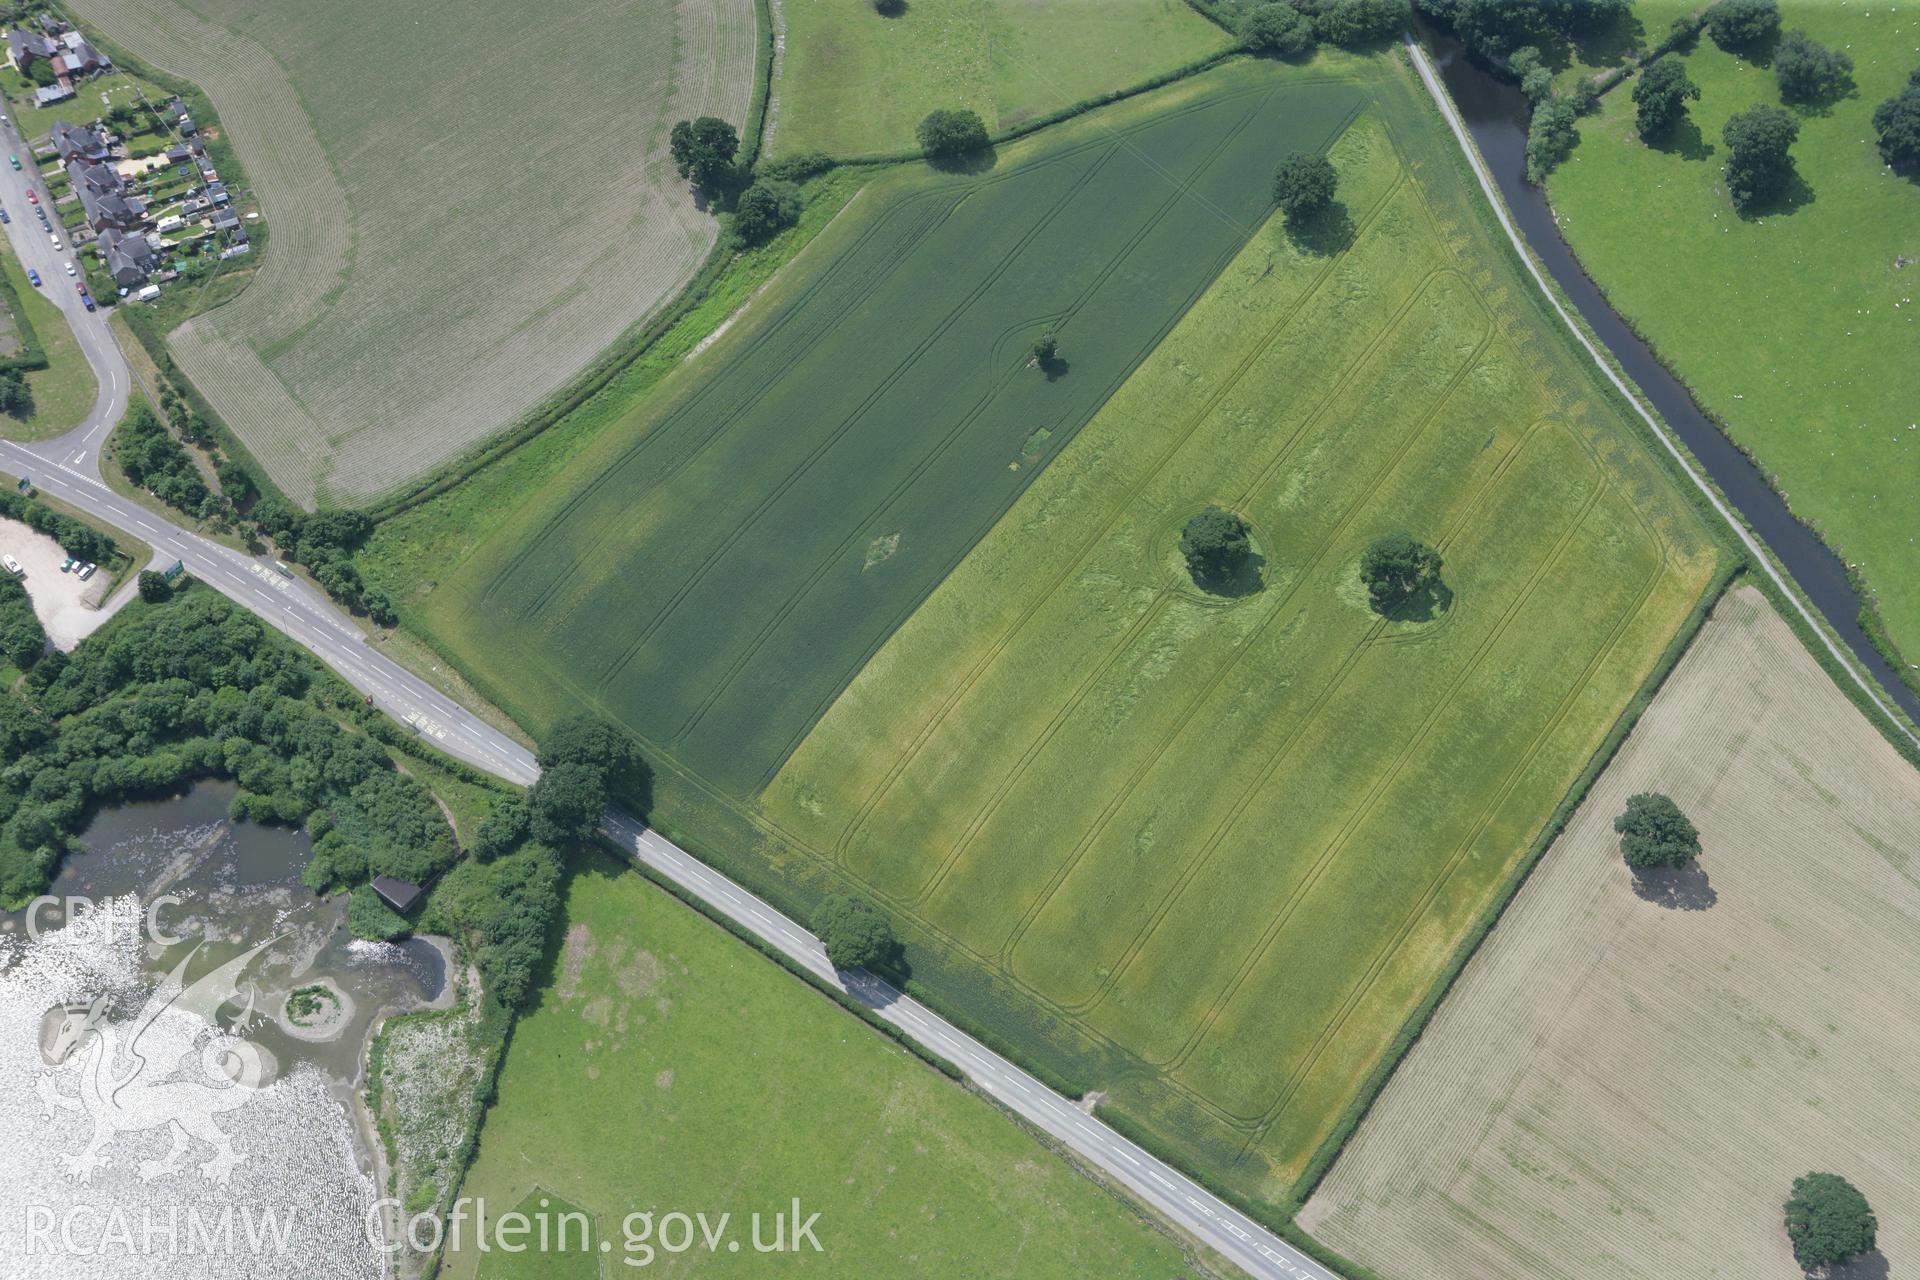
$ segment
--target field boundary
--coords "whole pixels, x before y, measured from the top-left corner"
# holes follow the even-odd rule
[[[1791,604],[1792,610],[1820,640],[1829,657],[1821,659],[1823,667],[1845,673],[1855,692],[1849,694],[1904,754],[1920,764],[1920,739],[1896,705],[1890,705],[1870,675],[1857,669],[1843,647],[1819,623],[1786,574],[1774,562],[1764,543],[1752,532],[1684,446],[1631,389],[1631,382],[1607,354],[1605,345],[1592,336],[1526,248],[1487,169],[1422,47],[1409,35],[1401,45],[1427,93],[1429,103],[1455,138],[1458,153],[1490,206],[1510,248],[1558,318],[1606,378],[1613,392],[1644,422],[1678,471],[1718,519],[1718,526],[1730,529],[1747,555]]]

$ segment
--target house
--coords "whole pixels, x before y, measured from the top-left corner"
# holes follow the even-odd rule
[[[168,164],[177,164],[185,162],[189,158],[190,152],[184,144],[174,144],[165,151],[164,158]]]
[[[50,128],[50,138],[63,164],[77,159],[95,163],[104,162],[108,157],[108,148],[103,138],[93,129],[57,120]]]
[[[222,182],[214,181],[207,184],[204,190],[205,197],[215,205],[224,205],[229,202],[230,197]]]
[[[56,84],[36,88],[34,98],[36,106],[43,108],[76,96],[73,88],[69,85]]]
[[[69,31],[59,38],[64,51],[53,58],[57,71],[62,72],[69,77],[88,75],[111,67],[110,60],[103,55],[77,31]]]
[[[93,227],[129,229],[141,225],[147,218],[145,201],[127,192],[122,179],[114,170],[103,164],[74,160],[65,165],[73,190],[80,199],[88,221]]]
[[[371,883],[373,890],[392,910],[404,916],[418,904],[424,892],[419,886],[388,876],[376,876]]]
[[[125,232],[110,227],[100,235],[99,243],[107,271],[120,288],[132,288],[146,280],[155,257],[152,247],[144,235]]]
[[[66,52],[56,41],[38,33],[17,29],[9,29],[7,37],[10,64],[24,74],[35,60],[52,60]]]
[[[233,231],[239,229],[240,224],[237,214],[230,208],[222,208],[215,211],[211,218],[211,225],[215,231]]]

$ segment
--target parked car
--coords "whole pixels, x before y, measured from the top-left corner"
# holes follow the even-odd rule
[[[92,312],[96,311],[97,307],[94,299],[90,295],[82,294],[82,301],[87,311]]]
[[[36,190],[29,188],[27,193],[27,197],[30,203],[38,205],[38,196]]]
[[[78,577],[82,580],[90,578],[96,570],[97,565],[91,562],[83,565],[77,572]]]
[[[64,263],[65,270],[69,277],[73,277],[77,274],[75,266],[73,262],[69,260]],[[55,246],[58,247],[57,241]]]
[[[57,234],[50,231],[51,241],[52,247],[58,250],[64,248]]]
[[[61,572],[65,573],[71,571],[78,562],[73,556],[66,557],[61,566]]]
[[[18,561],[10,555],[0,556],[0,564],[4,564],[5,570],[10,574],[17,576],[24,576],[24,571]]]
[[[22,166],[17,154],[11,154],[10,159],[11,167],[15,170],[21,170]]]
[[[41,286],[41,281],[36,269],[30,267],[27,272],[28,277],[31,284],[36,287]]]
[[[0,224],[10,224],[11,218],[3,208],[0,208]]]

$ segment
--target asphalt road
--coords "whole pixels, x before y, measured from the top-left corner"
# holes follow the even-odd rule
[[[30,445],[0,440],[0,471],[28,479],[43,492],[134,536],[153,549],[156,568],[182,561],[188,573],[249,609],[321,659],[380,708],[451,755],[515,783],[528,784],[539,775],[532,753],[376,649],[360,628],[313,585],[280,574],[266,558],[248,556],[173,525],[112,491],[99,477],[99,449],[126,407],[131,371],[101,312],[86,313],[61,266],[71,253],[53,250],[24,198],[30,182],[46,197],[29,153],[10,124],[0,125],[0,139],[27,167],[21,172],[0,168],[0,199],[13,219],[5,229],[27,265],[36,267],[69,319],[100,384],[99,399],[84,423],[64,436]],[[890,985],[866,973],[840,974],[831,966],[820,943],[805,929],[632,817],[615,810],[607,813],[602,830],[643,864],[687,890],[961,1069],[975,1085],[1095,1166],[1214,1250],[1260,1280],[1338,1280],[1330,1271]]]

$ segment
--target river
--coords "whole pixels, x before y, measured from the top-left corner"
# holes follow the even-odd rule
[[[98,816],[39,907],[0,916],[0,1124],[10,1140],[0,1147],[0,1184],[10,1192],[0,1216],[0,1276],[97,1277],[371,1280],[385,1269],[364,1225],[376,1194],[375,1163],[361,1138],[353,1103],[368,1033],[383,1014],[432,1002],[445,988],[444,956],[429,943],[365,944],[346,934],[342,900],[320,901],[298,881],[309,852],[305,834],[227,820],[232,784],[207,783],[180,797],[122,807]]]
[[[1518,88],[1475,65],[1457,38],[1423,23],[1420,32],[1455,104],[1493,174],[1517,227],[1534,253],[1603,344],[1777,558],[1852,653],[1909,716],[1920,721],[1920,695],[1901,680],[1859,624],[1861,602],[1840,559],[1805,525],[1798,521],[1759,470],[1700,409],[1685,386],[1667,370],[1614,309],[1584,271],[1560,233],[1544,190],[1526,182],[1524,161],[1529,106]]]

